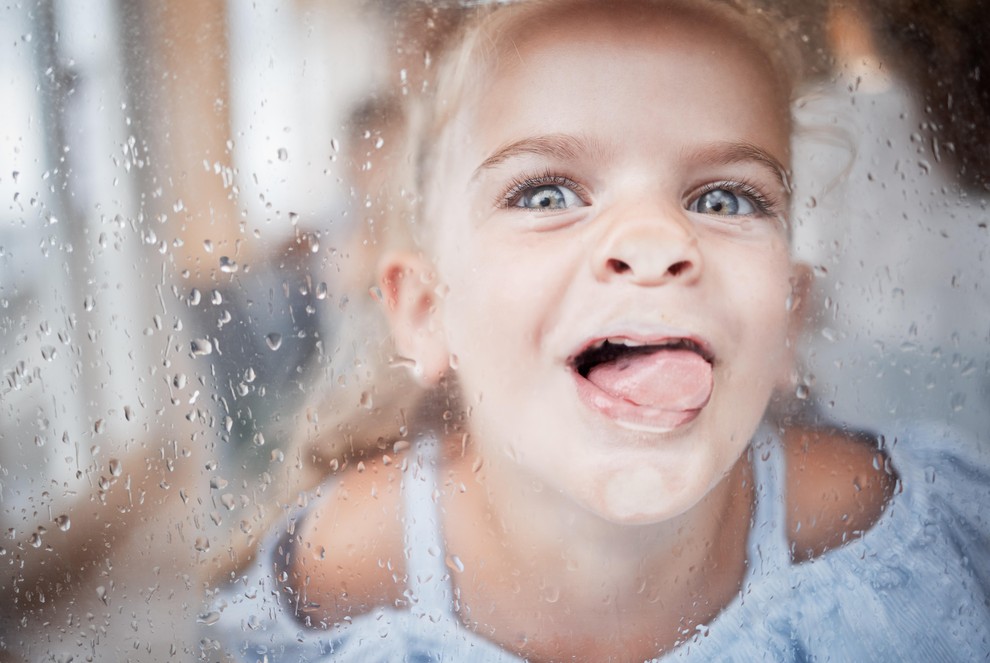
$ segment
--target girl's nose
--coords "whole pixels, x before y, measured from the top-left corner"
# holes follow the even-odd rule
[[[641,286],[655,286],[676,281],[683,283],[693,282],[701,275],[703,264],[697,236],[688,219],[677,213],[665,213],[655,212],[647,214],[640,213],[617,215],[612,221],[603,239],[594,253],[593,264],[596,278],[602,281],[624,280]]]

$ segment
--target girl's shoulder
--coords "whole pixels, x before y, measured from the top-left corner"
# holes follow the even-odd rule
[[[831,461],[838,485],[848,487],[849,481],[880,481],[871,488],[859,483],[872,498],[857,500],[847,494],[819,494],[851,508],[850,521],[865,503],[873,524],[864,530],[854,525],[846,529],[854,538],[792,567],[767,588],[766,612],[768,621],[804,651],[828,652],[837,660],[979,660],[990,654],[990,520],[985,513],[990,501],[990,451],[985,445],[941,424],[913,424],[863,448],[882,451],[875,470],[863,467],[863,452],[851,451],[854,461]],[[826,443],[807,453],[812,473],[823,471],[816,456],[835,444]],[[866,475],[855,480],[857,467]]]
[[[333,624],[367,612],[378,606],[393,606],[401,602],[406,583],[405,575],[403,494],[404,468],[409,459],[401,452],[396,455],[382,454],[351,463],[325,483],[318,501],[306,514],[299,524],[285,572],[286,584],[299,596],[303,621],[310,624]]]
[[[868,435],[832,427],[806,427],[798,426],[786,430],[783,435],[784,462],[787,469],[785,482],[787,539],[790,545],[794,561],[800,562],[817,557],[826,551],[837,547],[869,530],[881,516],[894,493],[897,478],[876,440]]]

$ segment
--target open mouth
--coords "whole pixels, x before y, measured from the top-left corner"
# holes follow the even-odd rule
[[[652,431],[669,431],[694,419],[707,404],[713,391],[713,354],[703,344],[688,338],[671,338],[648,342],[622,337],[611,337],[593,342],[570,360],[582,401],[628,428]]]

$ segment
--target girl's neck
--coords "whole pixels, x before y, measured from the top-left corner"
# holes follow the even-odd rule
[[[674,521],[645,525],[629,525],[610,522],[567,497],[520,474],[510,463],[483,462],[480,467],[476,452],[469,447],[463,455],[459,451],[446,461],[441,483],[444,530],[448,555],[456,556],[465,570],[453,574],[467,623],[478,622],[480,632],[490,632],[499,644],[535,659],[570,654],[560,650],[560,643],[572,642],[584,655],[595,658],[589,647],[597,643],[612,653],[620,645],[641,661],[671,647],[696,625],[710,621],[737,595],[745,574],[747,537],[753,502],[750,464],[745,455],[703,501]]]

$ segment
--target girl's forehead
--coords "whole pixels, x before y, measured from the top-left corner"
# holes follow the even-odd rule
[[[525,131],[527,122],[545,128],[556,125],[562,130],[581,129],[579,119],[600,121],[596,126],[584,127],[593,133],[608,133],[604,121],[621,122],[626,118],[649,116],[654,109],[658,118],[666,111],[665,123],[681,123],[681,128],[703,139],[708,120],[716,134],[721,130],[719,123],[731,113],[733,121],[748,115],[751,129],[762,138],[770,138],[779,160],[787,162],[791,126],[789,95],[772,71],[772,64],[759,47],[743,37],[726,40],[723,35],[731,26],[723,16],[713,16],[707,23],[696,9],[682,13],[602,12],[598,6],[582,6],[582,11],[567,13],[558,20],[544,21],[537,16],[501,28],[512,33],[512,39],[494,39],[495,49],[484,54],[485,75],[470,78],[461,101],[461,129],[476,137],[493,128],[511,132]],[[666,127],[657,126],[654,133],[647,122],[639,126],[659,138]],[[701,113],[691,117],[694,108]]]

